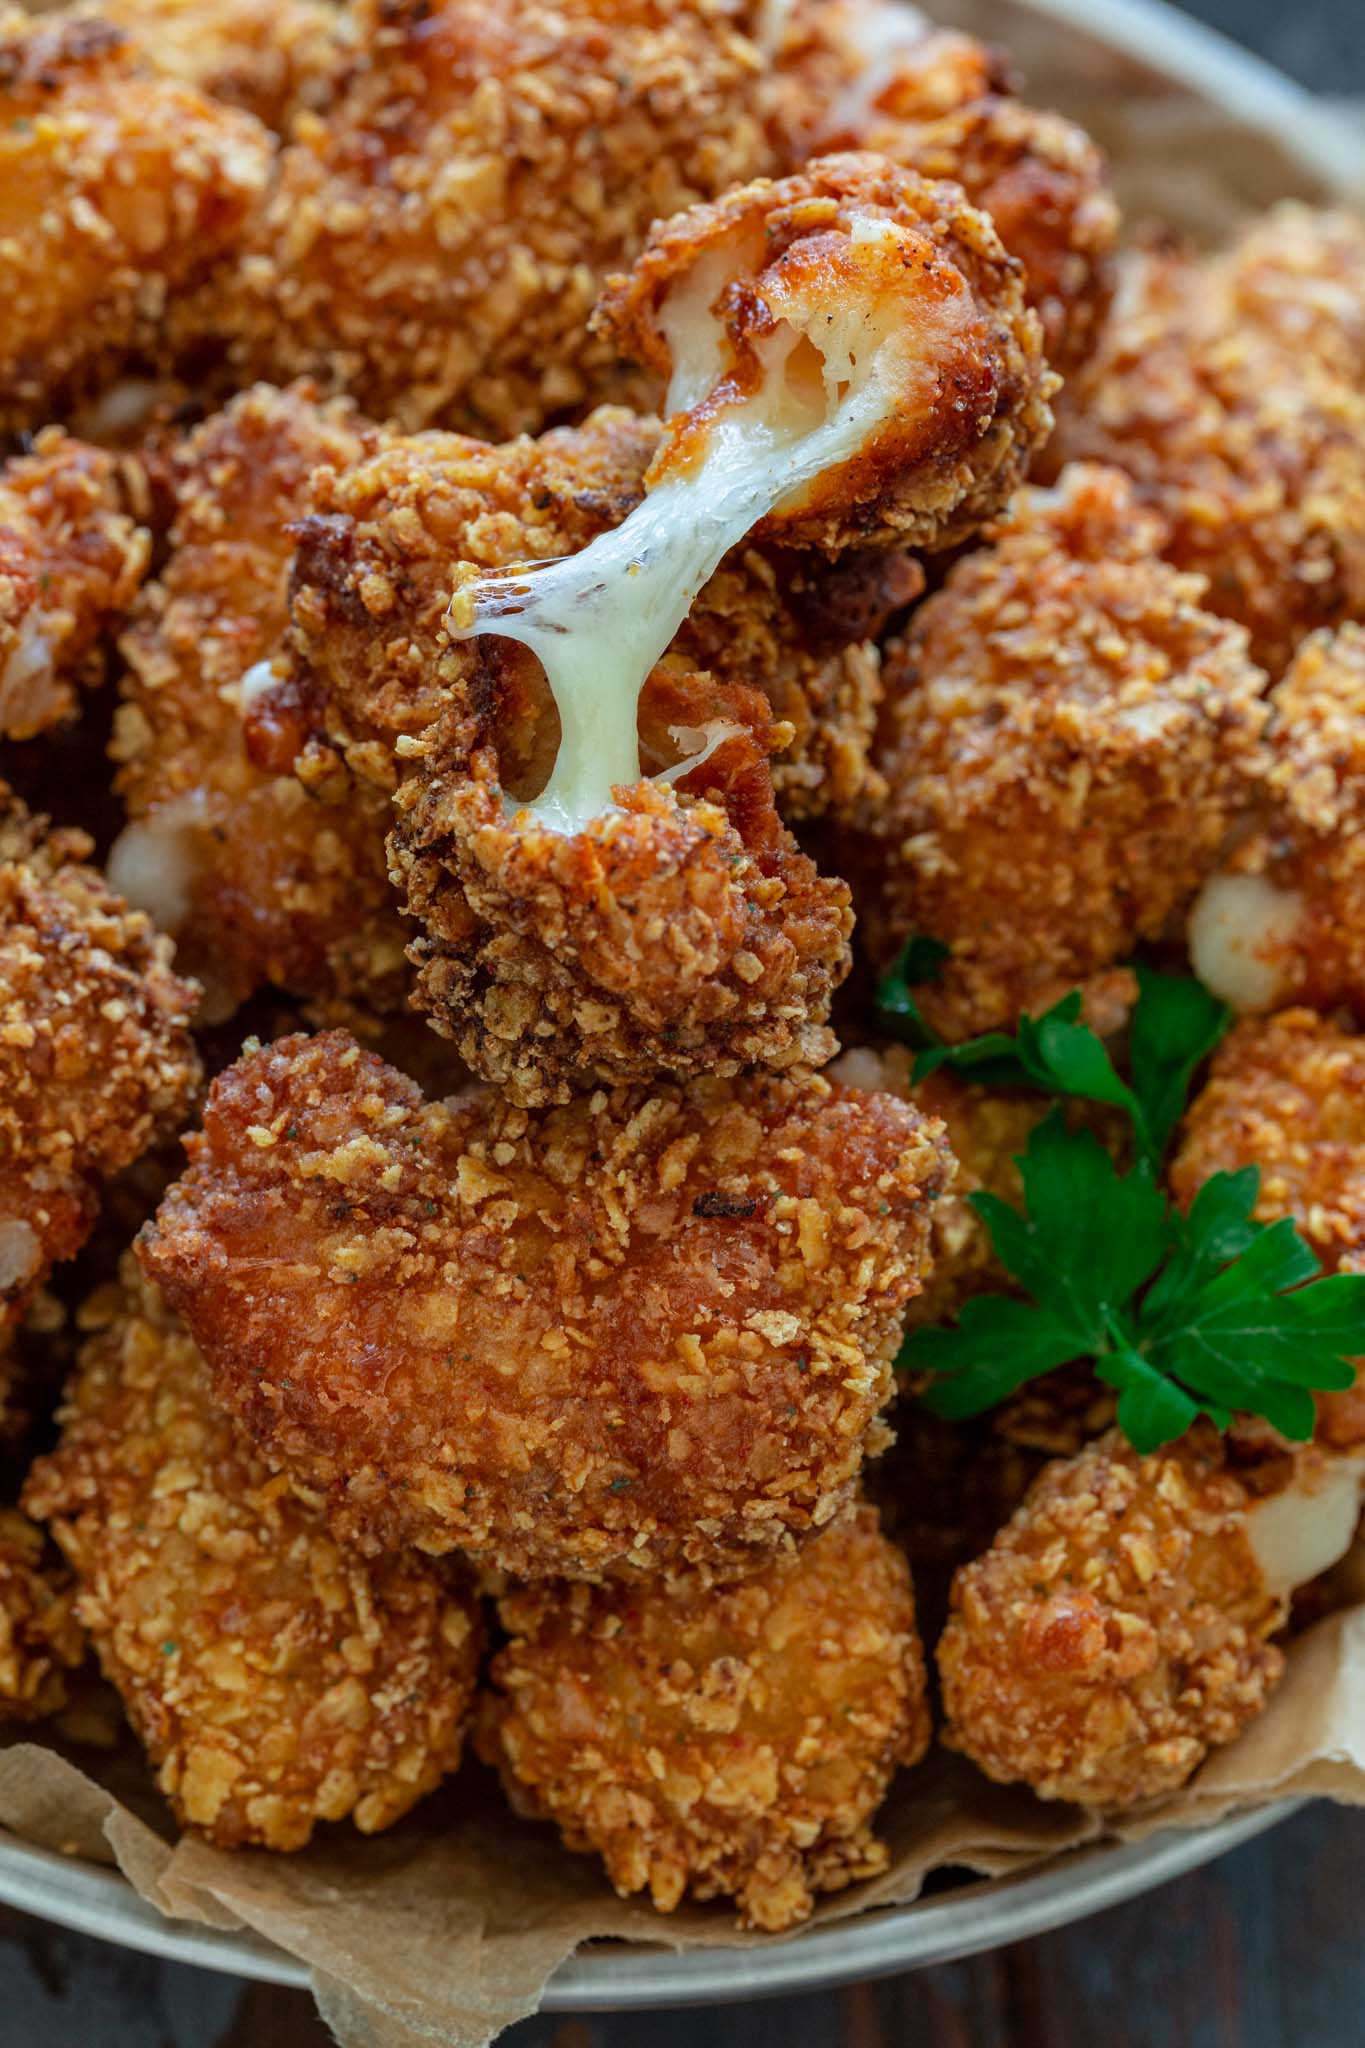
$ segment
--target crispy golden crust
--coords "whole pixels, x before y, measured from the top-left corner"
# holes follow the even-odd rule
[[[340,80],[350,38],[349,16],[328,0],[100,0],[90,11],[121,29],[151,69],[220,101],[242,108],[278,134],[287,134],[296,115],[304,108],[323,111]]]
[[[760,56],[729,10],[711,0],[516,0],[494,11],[477,0],[374,0],[358,9],[358,44],[345,81],[323,120],[306,117],[298,126],[241,268],[192,310],[189,325],[229,341],[239,371],[281,379],[305,373],[411,428],[442,421],[494,439],[531,429],[613,392],[620,374],[609,345],[588,340],[586,320],[606,271],[636,254],[650,222],[770,167],[770,149],[753,103]]]
[[[129,513],[138,496],[136,477],[115,457],[85,445],[52,426],[39,434],[31,452],[0,467],[0,739],[27,739],[70,716],[81,688],[103,680],[103,641],[117,628],[146,571],[151,538]]]
[[[51,1264],[76,1252],[93,1222],[99,1182],[129,1164],[184,1119],[200,1070],[187,1024],[198,991],[171,971],[170,943],[109,890],[100,874],[82,862],[90,843],[76,831],[49,835],[0,783],[0,1330],[17,1320]]]
[[[410,1556],[369,1564],[339,1549],[316,1512],[296,1500],[210,1402],[201,1359],[189,1337],[130,1268],[127,1293],[87,1319],[104,1324],[85,1346],[62,1413],[63,1433],[56,1451],[36,1463],[25,1490],[27,1507],[51,1526],[79,1581],[77,1611],[157,1770],[157,1782],[179,1819],[221,1847],[300,1848],[319,1822],[350,1818],[366,1834],[389,1826],[458,1765],[482,1647],[477,1602],[443,1568]]]
[[[656,225],[627,276],[613,280],[594,314],[595,329],[664,379],[676,369],[668,317],[701,276],[724,281],[708,313],[719,316],[714,374],[668,425],[651,473],[685,466],[729,407],[761,388],[768,376],[767,347],[778,322],[813,335],[855,306],[863,316],[862,352],[887,348],[888,336],[908,342],[904,381],[849,459],[833,465],[759,522],[757,537],[837,551],[872,540],[939,550],[967,538],[1004,503],[1050,430],[1052,379],[1042,359],[1040,323],[1024,302],[1018,274],[986,216],[964,202],[958,187],[929,182],[872,154],[821,157],[779,182],[761,179]],[[880,238],[876,225],[889,223],[895,234]]]
[[[1263,328],[1296,356],[1311,355],[1321,366],[1357,386],[1365,386],[1365,225],[1352,213],[1319,210],[1286,201],[1253,220],[1214,266],[1217,288],[1227,295],[1233,318]]]
[[[878,9],[866,1],[800,0],[790,11],[767,88],[785,165],[799,164],[817,149],[869,149],[925,176],[961,184],[969,201],[991,217],[1006,249],[1022,263],[1026,296],[1043,320],[1045,353],[1053,367],[1069,375],[1090,354],[1109,305],[1119,217],[1102,154],[1082,129],[1056,113],[1039,111],[1007,96],[1012,82],[997,53],[970,38],[930,27],[913,43],[895,28],[892,48],[870,60],[864,39]]]
[[[29,1722],[59,1713],[68,1701],[67,1674],[80,1666],[85,1654],[85,1637],[75,1611],[75,1588],[68,1574],[48,1551],[42,1531],[15,1508],[0,1508],[0,1723]]]
[[[110,874],[176,937],[179,960],[204,983],[208,1017],[223,1018],[262,983],[314,998],[343,998],[383,1010],[401,1002],[407,980],[404,928],[387,877],[383,844],[388,805],[372,790],[348,784],[339,803],[305,791],[292,774],[255,685],[284,640],[292,550],[291,523],[308,505],[309,477],[318,465],[329,475],[364,452],[364,424],[342,400],[321,406],[305,389],[254,388],[195,430],[171,468],[177,506],[167,563],[142,596],[121,645],[128,665],[113,750],[131,823],[115,847]]]
[[[219,1391],[271,1458],[325,1493],[338,1533],[375,1544],[467,1549],[522,1575],[617,1573],[689,1563],[740,1572],[828,1520],[848,1500],[876,1411],[890,1391],[888,1360],[925,1263],[929,1205],[947,1171],[938,1131],[896,1100],[775,1079],[599,1093],[562,1110],[532,1115],[488,1094],[424,1105],[415,1086],[338,1034],[285,1041],[245,1059],[215,1082],[189,1169],[140,1243],[140,1255],[205,1347]]]
[[[1211,1174],[1256,1165],[1262,1173],[1256,1215],[1268,1223],[1289,1214],[1328,1270],[1365,1264],[1365,1038],[1352,1035],[1306,1009],[1290,1009],[1270,1018],[1241,1021],[1218,1048],[1206,1083],[1191,1107],[1170,1173],[1173,1194],[1186,1207]]]
[[[1249,628],[1253,655],[1274,677],[1281,673],[1304,635],[1365,611],[1365,394],[1325,367],[1314,349],[1289,344],[1287,315],[1256,321],[1242,314],[1217,272],[1177,255],[1131,257],[1117,308],[1094,358],[1058,404],[1058,431],[1044,458],[1049,472],[1077,457],[1114,464],[1132,474],[1145,501],[1161,513],[1171,529],[1164,553],[1176,566],[1208,577],[1207,606]]]
[[[1142,1459],[1116,1434],[1045,1470],[990,1549],[955,1578],[952,1614],[938,1650],[949,1745],[963,1750],[993,1779],[1026,1781],[1041,1797],[1117,1809],[1172,1791],[1186,1780],[1211,1747],[1230,1741],[1261,1708],[1283,1669],[1283,1654],[1268,1641],[1285,1619],[1286,1602],[1269,1594],[1246,1534],[1245,1511],[1252,1497],[1221,1438],[1203,1427],[1162,1452]]]
[[[1343,1004],[1365,1018],[1365,630],[1351,625],[1307,639],[1270,697],[1269,763],[1252,819],[1210,887],[1207,904],[1217,916],[1230,878],[1254,877],[1267,888],[1254,890],[1240,919],[1234,892],[1232,936],[1249,964],[1234,974],[1228,992],[1241,1009],[1262,1009],[1300,1001],[1326,1011]]]
[[[870,1825],[896,1767],[917,1762],[931,1738],[926,1686],[908,1570],[866,1506],[739,1586],[717,1591],[695,1576],[629,1588],[544,1585],[513,1590],[498,1609],[511,1641],[494,1662],[480,1726],[480,1752],[498,1767],[517,1810],[557,1822],[569,1848],[599,1853],[622,1895],[647,1890],[656,1909],[671,1912],[685,1896],[735,1898],[742,1924],[776,1932],[806,1919],[818,1893],[834,1891],[884,1869],[888,1855]]]
[[[161,322],[173,297],[205,277],[234,248],[264,187],[271,159],[271,138],[250,116],[212,102],[169,79],[141,76],[122,32],[105,21],[0,14],[0,432],[44,421],[133,353],[162,354]]]
[[[910,932],[933,935],[953,949],[936,980],[918,992],[926,1017],[949,1039],[1012,1022],[1048,989],[1070,985],[1122,958],[1138,939],[1154,937],[1197,891],[1251,787],[1260,761],[1263,677],[1247,658],[1245,634],[1203,609],[1204,584],[1155,558],[1162,531],[1118,473],[1083,466],[1066,473],[1054,492],[1025,491],[994,530],[994,545],[964,558],[884,660],[886,702],[877,765],[893,792],[856,857],[855,890],[863,935],[875,960],[887,963]]]

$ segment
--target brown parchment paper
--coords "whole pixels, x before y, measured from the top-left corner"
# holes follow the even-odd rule
[[[28,1739],[0,1749],[0,1824],[19,1840],[120,1870],[143,1897],[168,1914],[220,1928],[251,1928],[307,1964],[321,2012],[344,2048],[477,2048],[535,2009],[553,1969],[581,1943],[598,1937],[668,1945],[745,1945],[774,1938],[739,1934],[722,1908],[684,1908],[668,1919],[611,1893],[595,1862],[562,1852],[551,1831],[513,1821],[488,1774],[472,1764],[398,1829],[370,1841],[334,1828],[298,1856],[216,1852],[193,1840],[175,1841],[170,1820],[131,1744],[112,1752]],[[1210,104],[1162,72],[1160,20],[1140,60],[1114,50],[1096,33],[1050,19],[1021,0],[928,0],[932,12],[1012,47],[1035,97],[1081,117],[1109,148],[1127,214],[1162,217],[1203,240],[1217,239],[1243,213],[1287,195],[1316,199],[1356,196],[1318,181],[1247,117]],[[1365,1805],[1365,1601],[1323,1621],[1292,1645],[1286,1677],[1263,1716],[1174,1799],[1125,1819],[1121,1836],[1136,1840],[1160,1827],[1202,1827],[1232,1811],[1287,1796],[1316,1794]],[[986,1782],[966,1764],[939,1751],[894,1786],[880,1823],[892,1857],[882,1878],[822,1903],[817,1923],[916,1898],[929,1873],[950,1868],[987,1876],[1008,1874],[1097,1838],[1095,1819]]]

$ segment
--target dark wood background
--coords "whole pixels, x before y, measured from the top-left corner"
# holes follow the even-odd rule
[[[1126,1906],[1044,1938],[971,1961],[820,1996],[690,2012],[526,2022],[503,2037],[504,2048],[906,2048],[1365,2048],[1365,1816],[1322,1808],[1307,1811],[1220,1862]],[[325,2048],[329,2039],[307,1998],[129,1954],[0,1908],[0,2048]],[[1310,86],[1338,95],[1365,94],[1365,0],[1191,0],[1190,11],[1252,47]]]

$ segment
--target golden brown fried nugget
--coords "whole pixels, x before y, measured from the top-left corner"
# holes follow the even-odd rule
[[[482,1643],[477,1603],[445,1569],[413,1556],[368,1563],[339,1549],[318,1516],[257,1458],[211,1400],[200,1357],[188,1336],[129,1267],[127,1296],[107,1308],[68,1392],[59,1447],[35,1465],[24,1494],[31,1512],[49,1523],[78,1578],[78,1612],[157,1769],[157,1782],[179,1818],[225,1849],[251,1843],[284,1851],[305,1845],[318,1822],[350,1818],[366,1834],[389,1826],[458,1766]]]
[[[319,466],[331,473],[359,458],[365,446],[363,424],[343,400],[319,405],[307,389],[256,387],[197,428],[177,453],[171,472],[177,505],[165,566],[143,593],[121,646],[128,665],[113,747],[130,822],[111,855],[110,878],[176,938],[179,960],[204,984],[206,1016],[222,1019],[263,983],[317,998],[341,997],[384,1009],[401,1001],[407,978],[402,924],[387,877],[383,843],[388,805],[367,788],[349,785],[340,804],[306,793],[284,760],[280,773],[252,758],[257,705],[286,631],[293,520],[307,508],[310,475]]]
[[[1207,576],[1207,607],[1248,627],[1254,658],[1276,678],[1306,633],[1365,613],[1365,391],[1336,374],[1317,349],[1292,344],[1283,318],[1249,318],[1224,286],[1216,257],[1207,267],[1181,256],[1161,253],[1130,257],[1118,304],[1095,355],[1058,404],[1058,431],[1044,458],[1049,473],[1076,458],[1115,464],[1133,477],[1144,500],[1162,515],[1170,530],[1163,552],[1175,566]]]
[[[0,15],[0,432],[40,424],[138,352],[160,359],[165,350],[161,324],[171,299],[206,277],[233,250],[266,183],[273,148],[268,134],[254,119],[167,79],[142,75],[122,31],[103,20],[35,17],[11,11]]]
[[[909,1575],[902,1557],[880,1533],[875,1511],[864,1506],[740,1585],[718,1591],[693,1575],[624,1588],[546,1584],[513,1590],[498,1611],[511,1640],[496,1658],[480,1728],[480,1753],[497,1766],[517,1810],[556,1822],[570,1848],[598,1853],[621,1895],[647,1890],[657,1910],[671,1912],[685,1896],[735,1898],[743,1924],[775,1932],[807,1918],[816,1897],[883,1870],[888,1853],[872,1832],[872,1820],[896,1768],[916,1762],[929,1744],[930,1720]]]
[[[126,464],[51,427],[42,430],[29,454],[15,457],[0,469],[0,739],[25,740],[72,715],[81,689],[103,679],[103,642],[117,629],[145,573],[150,553],[150,535],[131,515],[139,495],[137,475]]]
[[[140,1255],[205,1348],[216,1388],[270,1458],[325,1496],[338,1533],[374,1545],[468,1550],[521,1575],[623,1573],[695,1563],[722,1573],[753,1568],[831,1518],[849,1499],[875,1414],[890,1392],[889,1359],[925,1266],[929,1207],[947,1172],[938,1129],[892,1098],[773,1078],[599,1092],[564,1109],[532,1114],[488,1093],[424,1104],[415,1085],[334,1033],[284,1041],[250,1055],[215,1081],[189,1168],[140,1242]]]
[[[59,1713],[68,1701],[68,1674],[79,1667],[85,1656],[85,1635],[75,1613],[75,1588],[68,1573],[50,1555],[42,1531],[16,1508],[0,1508],[0,1723],[29,1722]]]
[[[1048,362],[1068,375],[1091,353],[1109,303],[1119,219],[1102,154],[1082,129],[1058,114],[1036,110],[1011,97],[1013,81],[999,54],[970,37],[935,28],[893,0],[800,0],[789,10],[766,91],[788,165],[828,148],[870,150],[929,178],[950,180],[962,186],[969,201],[991,217],[1006,249],[1022,263],[1027,298],[1042,318]]]
[[[916,992],[927,1019],[950,1040],[1014,1022],[1021,1011],[1117,961],[1187,905],[1212,865],[1259,769],[1263,677],[1247,657],[1245,633],[1206,610],[1204,584],[1158,559],[1162,530],[1118,472],[1083,466],[1065,472],[1054,492],[1024,491],[993,531],[993,544],[962,559],[884,661],[886,704],[877,764],[892,792],[853,868],[862,931],[874,959],[887,964],[909,934],[928,934],[952,948],[936,979]]]
[[[1178,1443],[1143,1459],[1115,1433],[1074,1457],[1048,1465],[992,1548],[956,1576],[951,1617],[937,1650],[949,1742],[999,1781],[1025,1780],[1041,1797],[1117,1809],[1170,1792],[1187,1779],[1210,1748],[1230,1741],[1263,1706],[1283,1669],[1283,1654],[1269,1641],[1287,1618],[1289,1587],[1276,1581],[1272,1545],[1256,1535],[1275,1498],[1262,1501],[1257,1484],[1287,1482],[1291,1508],[1311,1511],[1314,1487],[1330,1485],[1331,1460],[1311,1448],[1242,1467],[1224,1439],[1203,1424]]]
[[[1234,318],[1264,329],[1296,356],[1309,355],[1323,367],[1358,387],[1365,386],[1365,224],[1345,211],[1322,210],[1285,201],[1252,220],[1212,267],[1218,291],[1226,296]]]
[[[101,0],[89,10],[122,30],[150,68],[210,97],[244,109],[277,134],[287,134],[296,115],[304,108],[324,112],[340,81],[351,35],[349,13],[329,0]]]
[[[51,1264],[78,1251],[94,1220],[100,1182],[128,1165],[183,1121],[198,1082],[199,1065],[187,1024],[198,991],[171,971],[171,944],[109,889],[97,871],[84,864],[90,842],[77,831],[51,834],[0,783],[0,1329],[17,1322]]]
[[[494,439],[538,428],[613,391],[620,374],[609,343],[588,339],[586,321],[606,273],[635,255],[651,222],[771,167],[770,149],[754,104],[760,56],[733,10],[708,0],[561,0],[515,0],[494,10],[479,0],[370,0],[356,9],[357,45],[350,68],[324,117],[301,120],[239,270],[207,294],[188,324],[227,342],[240,371],[281,381],[303,373],[350,392],[370,411],[414,428],[442,421]]]
[[[1269,700],[1268,765],[1249,822],[1217,874],[1210,878],[1191,914],[1188,940],[1196,972],[1238,1010],[1263,1010],[1300,1000],[1325,1011],[1342,1004],[1365,1017],[1365,641],[1365,630],[1349,625],[1332,634],[1313,635],[1304,643]]]

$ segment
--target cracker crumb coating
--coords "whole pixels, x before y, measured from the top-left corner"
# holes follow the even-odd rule
[[[997,52],[968,36],[926,25],[918,41],[902,40],[878,58],[869,59],[865,35],[876,9],[861,1],[800,0],[791,8],[768,87],[786,163],[797,165],[817,149],[868,149],[924,176],[958,183],[972,204],[991,217],[1005,247],[1022,264],[1026,297],[1042,318],[1046,358],[1055,369],[1070,375],[1092,351],[1110,302],[1119,217],[1103,154],[1079,125],[1054,112],[1038,110],[1013,97],[1014,80]]]
[[[926,1266],[930,1206],[949,1170],[939,1129],[893,1098],[774,1078],[605,1091],[538,1115],[485,1092],[426,1104],[415,1085],[338,1033],[284,1040],[248,1056],[215,1081],[189,1167],[140,1241],[140,1256],[202,1343],[219,1397],[242,1419],[268,1459],[323,1495],[341,1540],[469,1553],[523,1576],[627,1574],[697,1563],[721,1575],[757,1567],[847,1504],[876,1415],[890,1393],[890,1357]]]
[[[171,944],[120,899],[86,861],[91,843],[79,831],[50,832],[0,783],[0,1333],[17,1322],[54,1261],[74,1256],[94,1223],[100,1182],[127,1166],[182,1123],[199,1082],[199,1061],[187,1026],[198,990],[171,970]]]
[[[0,739],[27,740],[72,716],[82,690],[104,679],[104,641],[118,628],[147,570],[151,537],[132,514],[140,496],[136,474],[116,458],[48,426],[38,436],[29,453],[13,457],[0,468]]]
[[[855,357],[905,344],[902,385],[885,392],[857,450],[777,505],[755,528],[755,537],[820,548],[829,554],[873,542],[942,550],[968,538],[1003,505],[1053,426],[1049,398],[1057,384],[1043,360],[1039,320],[1024,302],[1018,271],[985,214],[967,204],[955,184],[934,183],[869,152],[816,158],[782,180],[759,179],[655,225],[628,274],[612,280],[593,317],[596,330],[668,383],[670,411],[685,384],[681,412],[668,420],[648,480],[659,480],[698,457],[727,409],[759,392],[772,373],[767,357],[775,326],[795,329],[815,354],[823,327],[862,316]],[[677,380],[679,349],[711,349],[703,376],[689,359]],[[833,360],[824,367],[823,407],[829,412],[831,379],[848,372]],[[783,371],[789,385],[802,374],[799,354]],[[713,280],[717,287],[709,305],[696,297]]]
[[[877,764],[892,793],[851,865],[862,935],[875,961],[887,965],[910,933],[929,934],[952,948],[936,979],[916,992],[929,1023],[950,1040],[1014,1022],[1020,1013],[1117,962],[1184,909],[1211,868],[1260,768],[1264,677],[1248,658],[1245,633],[1206,610],[1204,583],[1157,558],[1162,529],[1117,471],[1078,465],[1051,491],[1025,490],[992,531],[992,545],[964,557],[883,660],[886,701]]]
[[[1216,257],[1205,264],[1165,251],[1129,256],[1116,308],[1095,355],[1058,402],[1058,431],[1044,458],[1047,472],[1075,459],[1112,463],[1132,475],[1144,501],[1160,513],[1171,529],[1163,550],[1173,565],[1207,577],[1206,606],[1249,629],[1253,658],[1278,678],[1305,634],[1365,613],[1365,390],[1341,377],[1314,349],[1290,342],[1284,307],[1273,319],[1249,317],[1225,288]]]
[[[116,846],[110,873],[176,937],[179,960],[204,984],[206,1016],[221,1019],[264,983],[308,997],[347,999],[382,1010],[401,1002],[406,984],[405,937],[384,858],[387,803],[364,787],[349,785],[337,803],[302,788],[287,759],[274,765],[275,738],[256,686],[286,637],[294,520],[307,511],[312,471],[332,473],[359,459],[367,444],[364,423],[344,401],[320,404],[306,386],[281,391],[258,385],[188,435],[170,467],[176,505],[167,561],[142,595],[121,644],[127,665],[113,748],[130,825]]]
[[[1247,1535],[1247,1510],[1255,1499],[1256,1463],[1241,1471],[1227,1441],[1202,1425],[1174,1445],[1142,1458],[1115,1431],[1075,1457],[1049,1464],[988,1551],[956,1574],[950,1618],[937,1651],[949,1743],[997,1781],[1025,1781],[1040,1797],[1117,1810],[1172,1792],[1186,1781],[1211,1748],[1229,1742],[1260,1711],[1283,1670],[1283,1654],[1269,1639],[1287,1618],[1287,1600],[1269,1591]],[[1272,1465],[1307,1464],[1320,1456],[1310,1449]]]
[[[1343,1005],[1365,1018],[1365,629],[1347,624],[1334,633],[1318,633],[1305,641],[1269,699],[1268,766],[1249,820],[1200,904],[1205,917],[1192,923],[1191,936],[1197,966],[1241,1009],[1260,1010],[1300,1002],[1325,1011]]]
[[[48,1523],[79,1580],[77,1607],[107,1678],[117,1687],[176,1817],[219,1847],[301,1848],[319,1822],[349,1819],[365,1834],[390,1826],[458,1766],[483,1642],[477,1602],[445,1568],[409,1555],[369,1563],[340,1549],[320,1517],[265,1466],[211,1399],[201,1359],[191,1339],[129,1265],[124,1296],[91,1308],[86,1323],[96,1325],[66,1397],[59,1446],[36,1463],[24,1493],[29,1512]]]
[[[105,20],[0,13],[0,432],[44,423],[135,354],[164,354],[163,322],[173,299],[210,274],[235,248],[266,183],[274,145],[260,123],[167,78],[143,75],[123,31]]]
[[[587,319],[606,273],[635,255],[651,222],[770,168],[770,149],[755,103],[760,56],[734,9],[711,0],[517,0],[493,10],[479,0],[367,0],[356,8],[356,49],[325,118],[301,117],[238,269],[207,291],[185,324],[227,341],[237,376],[310,376],[409,428],[445,423],[494,440],[537,428],[617,392],[621,375],[610,345],[587,336]]]
[[[149,68],[215,99],[245,110],[276,134],[286,135],[300,110],[323,112],[340,82],[351,33],[348,12],[326,0],[100,0],[89,11],[122,29]]]
[[[68,1674],[82,1665],[86,1648],[84,1632],[75,1613],[75,1583],[49,1550],[41,1528],[14,1507],[0,1508],[0,1724],[28,1723],[60,1713],[68,1701]]]
[[[1263,329],[1296,356],[1308,355],[1329,371],[1358,387],[1365,386],[1365,225],[1353,214],[1285,201],[1253,219],[1214,265],[1217,287],[1227,298],[1233,317]]]
[[[739,1585],[717,1591],[695,1575],[624,1588],[549,1583],[513,1589],[499,1604],[500,1619],[511,1640],[494,1661],[479,1727],[480,1752],[499,1769],[516,1810],[556,1822],[569,1848],[598,1854],[621,1895],[644,1891],[667,1914],[685,1897],[735,1899],[742,1925],[780,1932],[807,1918],[817,1897],[883,1871],[889,1859],[871,1824],[895,1770],[919,1760],[930,1740],[930,1718],[909,1571],[864,1506]]]

